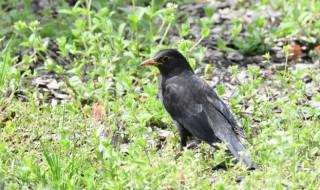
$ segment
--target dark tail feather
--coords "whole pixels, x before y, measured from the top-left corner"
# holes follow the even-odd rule
[[[238,138],[234,136],[235,137],[230,137],[229,142],[226,142],[228,147],[231,152],[236,158],[238,161],[242,161],[249,169],[257,169],[257,167],[256,163],[252,160],[250,156],[246,150],[238,139]]]

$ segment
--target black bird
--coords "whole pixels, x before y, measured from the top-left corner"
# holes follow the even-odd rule
[[[239,140],[238,136],[245,138],[244,134],[230,111],[221,99],[217,95],[210,86],[198,77],[193,71],[185,57],[181,53],[174,49],[168,49],[158,52],[154,58],[144,61],[140,66],[154,65],[160,70],[161,77],[159,89],[159,96],[165,108],[172,118],[177,128],[180,138],[181,149],[186,146],[188,137],[193,136],[207,143],[212,146],[217,142],[224,142],[230,150],[237,160],[242,160],[246,165],[248,167],[252,169],[256,168],[256,164],[252,162],[248,153]]]

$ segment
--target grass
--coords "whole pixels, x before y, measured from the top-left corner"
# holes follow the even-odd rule
[[[221,150],[213,150],[203,142],[194,150],[184,150],[178,159],[174,159],[179,150],[179,140],[170,118],[157,98],[158,70],[138,67],[143,58],[152,56],[157,51],[165,47],[179,48],[198,73],[204,70],[207,78],[214,68],[200,64],[206,50],[199,43],[209,36],[209,29],[213,23],[209,20],[215,11],[208,8],[205,11],[206,16],[198,21],[202,29],[200,40],[195,41],[186,39],[190,26],[187,21],[181,25],[177,24],[176,12],[178,5],[152,1],[148,8],[142,1],[117,1],[112,4],[106,1],[79,1],[73,8],[61,1],[57,1],[57,15],[53,18],[51,10],[43,11],[44,17],[18,17],[14,14],[17,9],[12,3],[0,2],[3,7],[7,7],[11,14],[2,14],[1,26],[12,26],[3,31],[5,37],[0,40],[1,49],[0,54],[1,71],[0,104],[0,188],[9,189],[265,189],[319,189],[320,180],[320,153],[319,149],[320,137],[319,108],[309,102],[319,102],[319,69],[294,69],[288,59],[290,49],[284,46],[284,52],[287,56],[284,70],[271,69],[269,74],[255,66],[249,66],[244,72],[234,65],[228,69],[237,84],[236,89],[231,97],[227,96],[223,84],[219,85],[217,91],[226,99],[248,137],[247,147],[261,168],[253,171],[247,171],[242,164],[236,163],[221,144]],[[63,81],[63,90],[69,93],[69,98],[56,104],[51,104],[49,94],[33,87],[29,81],[41,75],[36,69],[39,65],[57,76],[59,81]],[[258,20],[250,27],[252,33],[257,33],[258,38],[248,38],[240,43],[237,39],[243,23],[241,20],[234,20],[234,27],[228,43],[234,41],[242,53],[261,54],[260,47],[266,33],[265,20]],[[28,15],[32,9],[26,4],[20,2],[21,15]],[[312,27],[306,27],[308,41],[318,35]],[[169,33],[174,30],[179,32],[179,38],[176,42],[168,39]],[[283,15],[282,26],[287,22],[292,22],[294,17]],[[264,64],[273,66],[269,54],[266,54]],[[160,129],[173,132],[163,138]],[[16,94],[23,94],[27,101],[20,101]],[[227,48],[225,42],[220,41],[221,51]],[[96,110],[99,120],[93,117],[92,110]],[[287,29],[276,34],[285,36]],[[227,169],[220,169],[221,163],[225,163]],[[296,29],[296,33],[303,33],[301,27]],[[284,11],[294,5],[289,4]],[[14,21],[14,25],[10,25],[10,19]],[[283,1],[277,1],[280,6]],[[299,14],[303,13],[304,7]]]
[[[300,189],[300,188],[313,189],[317,188],[319,183],[319,150],[318,146],[320,138],[318,117],[320,109],[314,109],[307,105],[302,106],[297,103],[303,100],[304,94],[300,91],[293,91],[300,82],[289,79],[279,87],[286,96],[274,102],[267,102],[257,96],[254,105],[251,101],[255,95],[251,92],[241,90],[245,85],[250,85],[259,79],[254,79],[239,86],[239,96],[244,96],[249,100],[248,105],[256,106],[250,117],[242,118],[244,126],[259,125],[259,134],[251,140],[252,145],[250,149],[262,169],[249,172],[240,164],[234,165],[228,161],[228,170],[214,169],[228,157],[224,150],[212,151],[207,145],[203,144],[195,151],[185,150],[179,160],[174,160],[175,155],[179,149],[177,135],[169,137],[165,145],[158,150],[146,139],[146,135],[155,142],[160,143],[159,136],[145,123],[154,117],[147,114],[147,106],[143,103],[137,105],[138,114],[133,110],[126,109],[126,114],[115,116],[111,110],[100,124],[91,118],[88,106],[84,108],[79,101],[67,102],[54,107],[49,105],[37,105],[29,102],[25,103],[13,99],[10,103],[2,100],[1,107],[6,107],[6,113],[12,117],[4,123],[2,130],[1,148],[1,164],[0,177],[6,182],[6,188],[11,189],[27,188],[36,189],[50,188],[69,189],[87,188],[92,189],[142,189],[146,188],[155,189],[183,188],[200,189],[208,189],[212,188],[223,189],[238,188],[253,189],[260,187]],[[124,135],[131,139],[126,153],[120,146],[113,147],[110,138],[118,132],[122,124],[125,128]],[[108,131],[104,134],[107,138],[101,141],[96,132],[103,125]],[[167,115],[162,110],[159,114],[170,122]],[[302,117],[306,113],[311,113],[311,118],[306,120]],[[292,71],[289,76],[297,77],[297,71]],[[272,110],[277,107],[281,113],[277,114]],[[254,93],[258,88],[250,88]],[[255,123],[255,118],[263,120]],[[117,120],[125,123],[112,123]],[[137,121],[133,122],[133,116]],[[126,105],[120,109],[125,109]]]

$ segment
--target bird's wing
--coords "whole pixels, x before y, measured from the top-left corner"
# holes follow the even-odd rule
[[[200,99],[206,96],[197,96],[192,89],[192,87],[182,81],[176,80],[173,82],[168,82],[163,90],[163,101],[164,105],[171,117],[189,131],[193,135],[198,138],[210,144],[217,141],[217,139],[211,126],[209,118],[208,118],[201,100]]]
[[[210,86],[198,77],[195,75],[192,76],[192,77],[193,83],[200,89],[198,90],[204,91],[206,98],[214,108],[220,112],[228,121],[237,135],[241,136],[243,138],[247,138],[238,124],[230,110],[229,110],[225,104],[217,95]]]
[[[238,135],[245,139],[245,135],[242,130],[237,123],[233,115],[221,99],[217,95],[212,88],[197,76],[192,74],[191,77],[176,78],[167,83],[164,90],[163,98],[171,102],[165,101],[163,102],[166,108],[172,117],[187,128],[189,125],[191,129],[187,130],[194,130],[196,129],[201,131],[198,133],[207,132],[211,127],[217,135],[218,130],[221,130],[226,127],[230,129],[230,132],[233,131]],[[214,115],[218,115],[223,117],[229,124],[224,127],[218,127],[216,123],[212,125],[210,118],[214,116]]]

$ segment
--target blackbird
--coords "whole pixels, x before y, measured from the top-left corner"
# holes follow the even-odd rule
[[[239,136],[245,138],[244,134],[230,111],[221,99],[217,95],[212,88],[195,74],[185,57],[178,51],[174,49],[166,49],[157,53],[155,57],[142,62],[141,66],[153,65],[157,67],[160,71],[159,97],[167,111],[173,120],[177,128],[180,138],[181,151],[187,144],[187,138],[193,136],[207,143],[211,146],[214,146],[214,143],[221,142],[225,143],[237,160],[243,161],[246,166],[251,169],[255,169],[257,166],[252,160],[244,147],[239,140]]]

